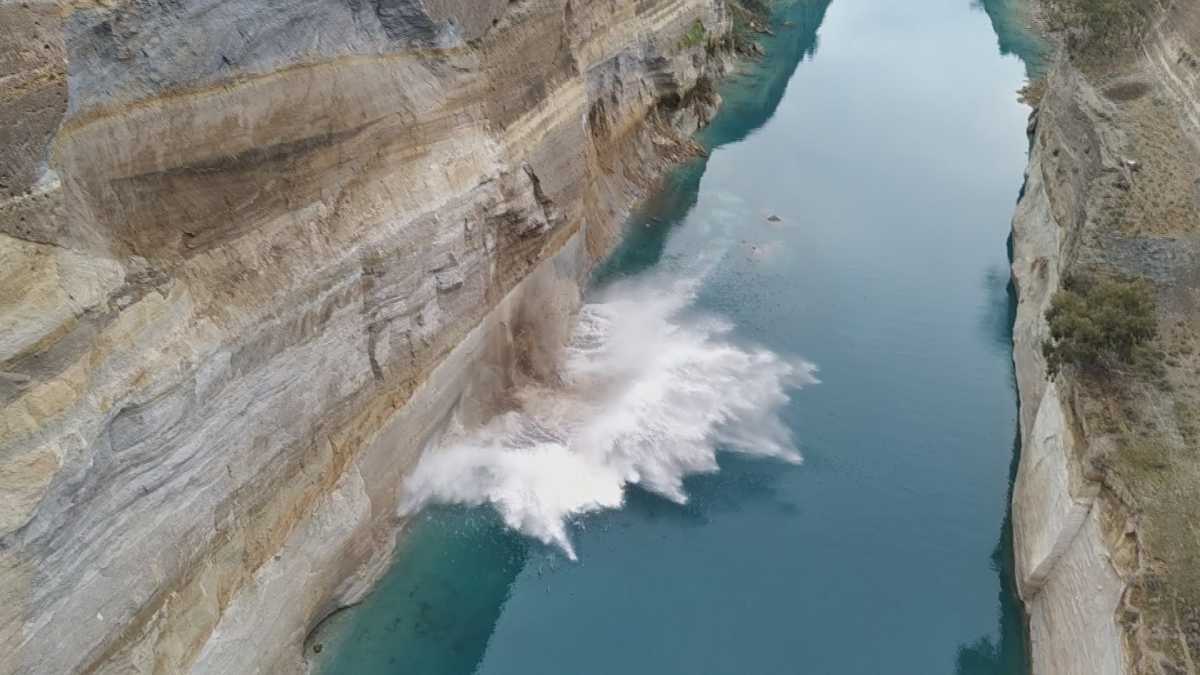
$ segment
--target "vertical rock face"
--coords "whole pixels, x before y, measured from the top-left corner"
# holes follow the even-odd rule
[[[483,414],[489,395],[517,377],[536,376],[542,358],[564,335],[590,262],[611,244],[623,213],[660,168],[659,154],[712,113],[707,81],[721,71],[719,42],[730,26],[723,0],[129,0],[97,4],[0,1],[0,267],[0,673],[139,672],[298,672],[302,637],[323,615],[359,594],[388,552],[401,477],[452,408]],[[698,21],[706,28],[706,45],[683,38]]]
[[[1100,63],[1067,52],[1055,63],[1032,121],[1030,161],[1026,184],[1013,224],[1013,275],[1019,298],[1014,335],[1014,355],[1020,396],[1022,449],[1013,506],[1018,587],[1028,610],[1035,675],[1101,675],[1200,672],[1200,612],[1193,541],[1198,541],[1192,498],[1200,489],[1200,470],[1187,411],[1193,405],[1197,379],[1194,364],[1167,362],[1157,383],[1136,375],[1115,373],[1102,380],[1069,371],[1048,382],[1041,348],[1049,333],[1044,316],[1065,275],[1082,272],[1148,279],[1158,291],[1159,349],[1172,352],[1191,339],[1198,314],[1195,271],[1200,249],[1200,167],[1200,60],[1200,4],[1179,3],[1155,9],[1141,42],[1115,59]]]
[[[1115,614],[1123,588],[1102,535],[1102,501],[1097,499],[1100,485],[1084,476],[1083,444],[1068,391],[1047,380],[1041,345],[1050,335],[1043,316],[1068,264],[1074,235],[1089,183],[1099,172],[1099,157],[1082,151],[1095,142],[1090,125],[1071,99],[1078,95],[1088,103],[1096,102],[1079,90],[1078,73],[1061,63],[1037,115],[1025,188],[1013,225],[1013,273],[1019,299],[1014,335],[1014,354],[1020,398],[1022,453],[1012,500],[1018,587],[1028,612],[1035,674],[1115,674],[1125,672],[1122,643]],[[1064,148],[1078,149],[1068,157],[1080,165],[1075,171],[1058,171],[1047,160],[1057,147],[1061,158]]]

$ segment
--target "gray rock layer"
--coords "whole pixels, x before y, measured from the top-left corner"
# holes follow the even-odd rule
[[[0,341],[0,673],[299,673],[303,637],[322,617],[362,593],[391,551],[401,479],[451,410],[481,418],[493,396],[516,379],[538,376],[568,331],[584,274],[613,241],[624,213],[661,170],[663,152],[687,152],[683,135],[709,118],[715,101],[706,82],[721,73],[720,49],[682,39],[697,20],[718,41],[731,24],[723,0],[225,0],[48,3],[0,4]]]

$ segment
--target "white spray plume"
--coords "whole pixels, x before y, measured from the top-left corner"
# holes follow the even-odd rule
[[[790,389],[816,382],[814,365],[785,359],[769,351],[738,346],[730,339],[731,325],[718,319],[687,317],[684,312],[694,300],[698,281],[677,281],[664,288],[647,283],[617,285],[597,301],[584,306],[561,368],[562,386],[525,388],[515,393],[518,407],[469,432],[452,430],[439,447],[427,452],[407,481],[402,511],[410,514],[431,503],[494,506],[507,526],[561,549],[574,561],[575,555],[567,530],[572,517],[622,506],[626,485],[635,484],[680,504],[688,500],[682,485],[687,475],[717,471],[717,449],[800,462],[791,434],[780,418]]]

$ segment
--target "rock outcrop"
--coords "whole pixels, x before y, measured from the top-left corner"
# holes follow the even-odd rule
[[[1191,357],[1198,312],[1200,233],[1200,60],[1200,4],[1178,3],[1164,8],[1156,4],[1140,40],[1115,57],[1099,60],[1065,49],[1052,68],[1031,122],[1031,154],[1026,184],[1013,225],[1013,276],[1019,299],[1014,335],[1014,354],[1020,398],[1021,460],[1012,500],[1018,587],[1028,610],[1035,675],[1099,675],[1200,673],[1200,587],[1196,583],[1200,528],[1193,518],[1200,489],[1200,465],[1194,456],[1198,438],[1191,420],[1200,373]],[[1155,347],[1168,355],[1162,370],[1092,376],[1070,371],[1048,381],[1041,348],[1049,335],[1044,315],[1065,276],[1078,271],[1147,279],[1157,290],[1160,335]]]
[[[362,592],[391,552],[401,478],[451,410],[483,416],[489,397],[516,378],[534,376],[568,329],[586,270],[613,242],[626,209],[651,184],[666,156],[687,154],[686,134],[711,116],[731,19],[723,0],[120,0],[112,3],[1,0],[0,10],[0,246],[0,673],[301,672],[303,637],[318,620]]]

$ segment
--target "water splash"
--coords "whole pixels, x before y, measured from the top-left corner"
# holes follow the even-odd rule
[[[561,385],[526,387],[515,393],[516,408],[469,432],[453,425],[440,446],[426,453],[408,480],[402,512],[413,513],[431,502],[494,506],[509,527],[562,549],[571,560],[576,558],[567,530],[572,517],[622,506],[626,485],[635,484],[680,504],[687,501],[682,482],[687,475],[717,471],[717,449],[800,462],[800,456],[780,414],[794,388],[816,382],[814,365],[785,358],[765,349],[741,347],[732,341],[730,323],[690,312],[699,283],[695,281],[641,282],[615,284],[597,301],[584,306],[561,367]]]

